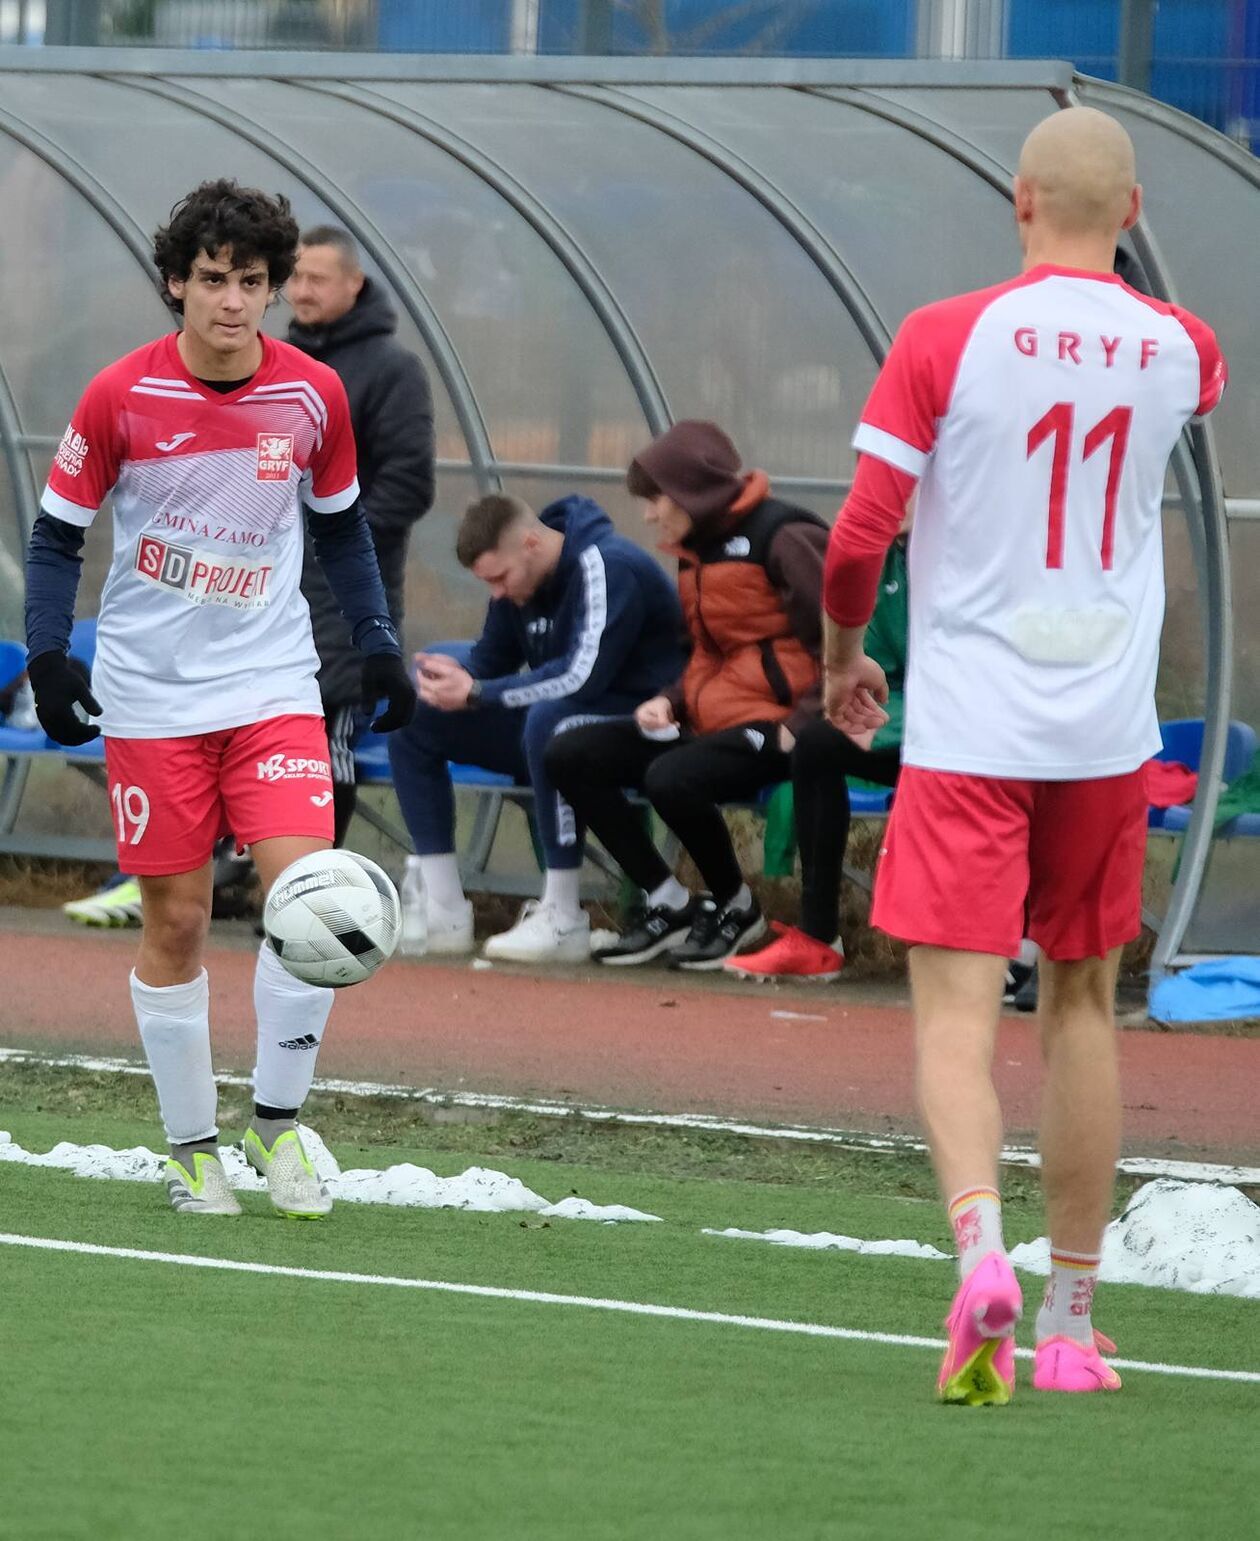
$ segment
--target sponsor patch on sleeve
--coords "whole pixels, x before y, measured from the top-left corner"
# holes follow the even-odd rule
[[[78,477],[82,472],[90,447],[87,438],[71,423],[66,430],[56,453],[55,462],[59,470],[68,477]]]

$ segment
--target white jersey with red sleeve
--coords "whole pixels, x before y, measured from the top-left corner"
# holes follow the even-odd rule
[[[1010,283],[927,306],[906,318],[881,372],[854,437],[854,447],[920,479],[909,557],[910,623],[903,758],[907,764],[953,772],[1041,780],[1089,779],[1131,772],[1160,748],[1154,694],[1164,603],[1161,508],[1168,459],[1187,420],[1213,410],[1225,388],[1226,367],[1211,328],[1181,308],[1143,296],[1110,275],[1040,265]]]
[[[101,703],[103,733],[118,738],[173,737],[220,730],[288,713],[321,713],[309,612],[299,586],[303,552],[303,502],[318,515],[343,511],[358,498],[354,441],[344,389],[334,371],[286,343],[264,337],[262,365],[248,381],[231,393],[218,393],[186,371],[173,333],[129,354],[92,379],[63,438],[41,501],[45,513],[85,528],[105,498],[112,494],[115,551],[101,599],[92,689]]]

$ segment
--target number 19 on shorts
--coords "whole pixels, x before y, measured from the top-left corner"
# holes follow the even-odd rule
[[[150,819],[150,803],[147,793],[136,784],[125,787],[116,782],[109,791],[113,809],[119,845],[137,846],[143,837]]]

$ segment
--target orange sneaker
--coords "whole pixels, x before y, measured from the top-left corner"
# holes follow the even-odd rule
[[[786,978],[797,978],[812,982],[827,982],[837,979],[844,964],[843,949],[825,944],[809,936],[798,928],[772,921],[772,929],[778,933],[774,941],[757,951],[728,958],[723,963],[723,970],[739,977],[765,982]]]

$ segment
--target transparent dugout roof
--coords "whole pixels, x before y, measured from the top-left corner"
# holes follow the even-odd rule
[[[1231,388],[1211,432],[1220,465],[1199,464],[1235,500],[1260,500],[1260,314],[1251,291],[1260,233],[1260,175],[1246,153],[1157,103],[1038,61],[958,65],[911,61],[422,59],[399,56],[223,55],[0,49],[0,435],[0,628],[20,627],[24,530],[56,442],[85,383],[97,369],[170,326],[147,269],[148,242],[174,202],[201,179],[225,174],[288,195],[301,223],[348,224],[399,314],[399,339],[423,360],[433,388],[439,460],[437,507],[415,530],[408,573],[409,639],[416,643],[475,630],[485,596],[453,559],[452,524],[470,496],[498,484],[536,503],[578,491],[602,501],[625,533],[644,540],[641,520],[618,480],[628,460],[659,426],[686,415],[716,418],[786,495],[830,516],[852,475],[851,434],[887,341],[910,308],[1003,278],[1019,264],[1006,187],[1027,130],[1074,95],[1117,113],[1135,137],[1146,196],[1145,226],[1174,296],[1216,326],[1231,365]],[[1225,624],[1202,613],[1200,565],[1180,514],[1170,511],[1166,526],[1170,588],[1160,706],[1196,715],[1212,682],[1203,667],[1203,632]],[[1260,724],[1257,523],[1233,520],[1234,714]],[[94,610],[110,538],[106,519],[90,533],[79,610]],[[281,303],[266,325],[283,336],[289,313]]]

